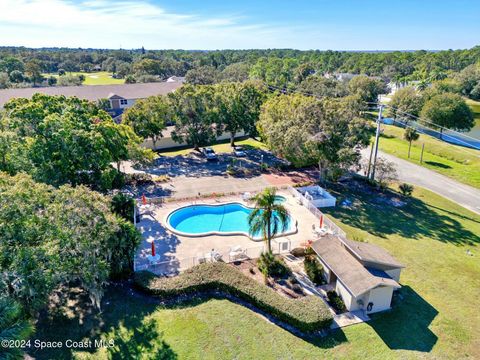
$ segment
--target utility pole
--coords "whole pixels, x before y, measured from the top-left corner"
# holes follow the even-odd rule
[[[380,104],[379,106],[379,110],[377,122],[377,126],[375,139],[375,143],[374,156],[372,170],[371,176],[371,180],[375,180],[375,175],[376,165],[378,150],[378,146],[380,134],[380,129],[382,117],[382,113],[384,105]]]

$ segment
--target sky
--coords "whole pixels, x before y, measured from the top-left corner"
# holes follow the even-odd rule
[[[172,0],[127,0],[123,1],[103,0],[0,0],[0,46],[110,48],[183,49],[226,49],[283,48],[331,50],[432,50],[469,48],[480,44],[480,0],[260,0]]]

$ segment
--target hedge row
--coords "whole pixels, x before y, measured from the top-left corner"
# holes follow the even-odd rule
[[[144,271],[135,274],[135,282],[141,289],[157,296],[168,297],[197,292],[216,290],[228,293],[244,300],[284,322],[291,325],[304,332],[316,331],[330,326],[332,319],[332,315],[322,300],[315,296],[307,296],[300,299],[289,299],[277,293],[270,288],[248,277],[227,264],[219,262],[220,263],[209,263],[198,265],[175,277],[169,278],[158,277],[150,272]]]

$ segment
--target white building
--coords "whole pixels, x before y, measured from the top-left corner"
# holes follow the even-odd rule
[[[399,283],[401,269],[405,267],[383,249],[375,245],[343,239],[332,235],[325,235],[313,243],[312,247],[324,269],[325,280],[334,287],[336,292],[344,301],[346,308],[350,311],[363,310],[368,314],[390,309],[393,292],[401,287]]]

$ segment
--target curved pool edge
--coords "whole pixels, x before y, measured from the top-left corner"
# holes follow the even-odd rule
[[[264,241],[264,239],[260,237],[259,238],[251,237],[249,233],[239,231],[237,232],[225,232],[211,231],[203,233],[198,233],[194,234],[190,233],[186,233],[179,231],[171,226],[168,220],[171,215],[175,212],[182,209],[195,206],[210,206],[214,207],[235,204],[237,204],[249,209],[255,209],[237,201],[232,202],[226,202],[214,204],[201,203],[195,204],[185,205],[178,208],[168,213],[164,218],[164,223],[167,230],[177,235],[187,237],[193,238],[209,236],[213,235],[222,236],[245,236],[255,242]],[[296,234],[298,231],[298,221],[295,220],[292,230],[279,234],[273,237],[274,238]]]

